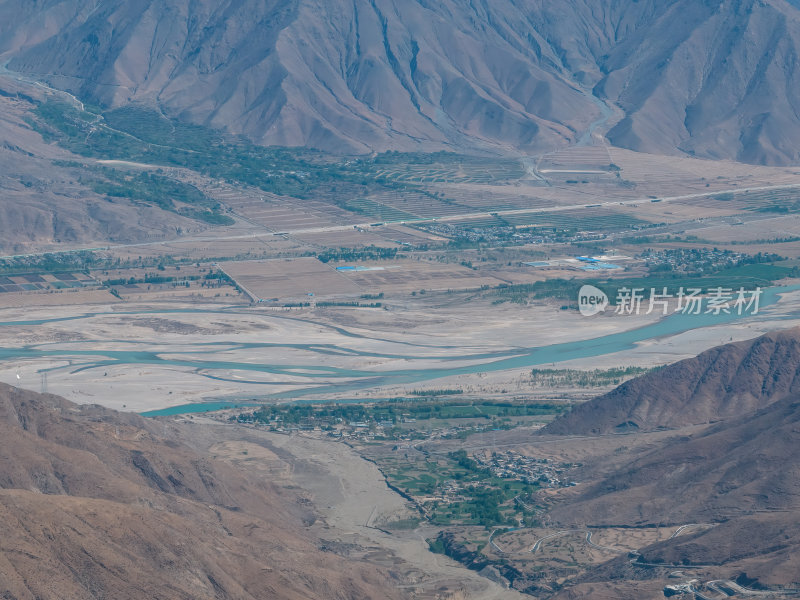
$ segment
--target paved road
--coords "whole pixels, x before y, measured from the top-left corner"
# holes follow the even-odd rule
[[[563,530],[558,532],[551,534],[537,540],[533,547],[531,548],[530,552],[533,553],[537,552],[545,541],[558,537],[572,533],[579,533],[583,530]]]
[[[627,550],[623,550],[616,548],[595,544],[591,539],[592,535],[591,530],[586,533],[586,541],[589,546],[601,550],[610,551],[615,553],[622,554],[627,554],[628,552]]]
[[[680,526],[672,535],[671,535],[669,539],[672,539],[680,535],[687,528],[695,526],[697,524],[688,524]]]
[[[490,535],[489,542],[489,543],[493,549],[497,552],[501,554],[505,554],[506,552],[497,546],[493,539],[494,535],[499,531],[505,531],[498,529],[494,529]]]
[[[147,247],[179,243],[225,241],[230,240],[260,238],[271,235],[268,233],[260,232],[246,234],[215,236],[189,236],[171,240],[110,245],[102,247],[77,247],[45,252],[0,256],[0,260],[4,259],[42,256],[46,254],[56,254],[119,249],[139,247]],[[400,221],[386,221],[386,224],[400,225],[409,224],[438,223],[478,219],[483,219],[490,216],[506,216],[569,211],[587,208],[588,204],[573,204],[523,209],[471,212],[434,218],[409,219]],[[642,198],[597,202],[590,205],[594,207],[610,207],[624,205],[633,205],[655,200],[667,202],[706,197],[727,193],[737,193],[753,191],[766,191],[784,189],[800,189],[800,183],[774,186],[765,186],[733,189],[658,198]],[[370,222],[354,222],[348,224],[287,230],[270,233],[274,235],[285,235],[290,236],[349,231],[358,228],[368,230],[372,228]]]
[[[800,596],[800,590],[783,590],[779,591],[753,590],[740,585],[731,580],[712,580],[705,584],[708,588],[720,594],[724,599],[730,596],[718,586],[723,586],[739,595],[748,596],[758,596],[773,597],[777,596],[794,597]]]

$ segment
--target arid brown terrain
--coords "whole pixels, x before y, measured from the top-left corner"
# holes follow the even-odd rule
[[[578,141],[592,121],[618,122],[607,135],[614,145],[654,153],[687,153],[716,159],[726,157],[753,163],[790,164],[798,158],[795,141],[800,125],[794,105],[800,79],[795,59],[800,33],[797,8],[784,0],[716,2],[641,0],[539,2],[520,0],[478,3],[399,1],[186,2],[102,3],[74,0],[41,6],[20,0],[0,2],[0,60],[9,60],[9,69],[48,80],[49,84],[110,107],[136,102],[164,109],[166,113],[250,137],[262,143],[307,146],[354,154],[386,149],[415,150],[481,148],[547,151]]]
[[[92,406],[79,407],[56,396],[36,394],[3,385],[0,391],[0,437],[3,448],[0,471],[0,594],[6,598],[24,599],[107,598],[121,599],[282,598],[394,598],[387,572],[321,551],[304,529],[310,517],[303,504],[272,487],[267,478],[249,479],[231,466],[202,454],[178,440],[185,434],[175,427]]]
[[[542,433],[563,434],[590,434],[623,433],[627,431],[648,431],[714,422],[751,413],[784,398],[800,396],[798,373],[800,366],[800,329],[770,333],[756,339],[713,348],[694,358],[684,360],[630,381],[604,395],[578,406],[568,414],[548,425]]]
[[[46,99],[39,87],[2,78],[0,82],[0,192],[0,230],[2,234],[0,245],[4,252],[20,252],[58,244],[91,243],[99,240],[121,243],[176,236],[176,230],[188,234],[206,229],[196,221],[153,207],[118,198],[113,201],[94,192],[62,163],[76,158],[71,153],[47,143],[28,123],[33,106]]]
[[[0,0],[0,383],[0,598],[11,600],[455,600],[588,599],[800,597],[800,0],[492,0],[461,2],[453,0]],[[699,318],[680,309],[690,289]]]
[[[800,332],[791,330],[717,348],[634,380],[554,421],[545,431],[562,434],[604,432],[619,439],[615,453],[590,456],[574,476],[585,482],[555,501],[547,515],[561,527],[660,527],[703,523],[712,525],[638,549],[635,555],[623,556],[590,569],[558,597],[567,598],[592,597],[613,589],[622,596],[636,598],[636,582],[664,578],[670,568],[684,569],[694,578],[742,580],[761,589],[792,590],[800,586],[800,530],[798,526],[800,515],[800,397],[794,383],[798,372],[797,351]],[[643,434],[614,434],[614,425],[621,417],[631,422],[641,415],[642,430],[671,429],[644,446],[624,442]],[[716,421],[698,428],[687,425]],[[593,418],[597,427],[587,428]],[[650,411],[636,412],[641,405]]]

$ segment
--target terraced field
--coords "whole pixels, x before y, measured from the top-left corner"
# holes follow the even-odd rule
[[[583,209],[560,212],[539,212],[512,214],[506,214],[481,218],[459,220],[449,222],[453,225],[476,229],[494,227],[545,227],[563,229],[587,231],[607,231],[622,230],[649,225],[650,222],[625,214],[619,213],[606,209],[588,209]]]
[[[353,213],[362,214],[380,221],[401,221],[418,219],[420,215],[415,214],[408,212],[365,198],[358,198],[360,199],[346,200],[342,205]]]
[[[526,172],[520,161],[513,159],[493,159],[455,155],[440,154],[437,161],[426,164],[420,164],[378,165],[378,176],[400,182],[417,184],[434,183],[465,183],[488,184],[517,180],[525,176]]]
[[[539,161],[537,169],[541,174],[550,171],[574,171],[578,172],[589,171],[600,171],[607,172],[613,162],[606,146],[586,146],[570,148],[544,155]]]
[[[435,218],[460,214],[473,211],[470,207],[449,198],[435,198],[431,195],[417,192],[400,193],[396,192],[385,192],[370,197],[371,200],[401,212],[413,215],[419,218]]]

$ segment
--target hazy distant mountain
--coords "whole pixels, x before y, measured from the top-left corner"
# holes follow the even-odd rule
[[[694,358],[684,360],[627,382],[614,390],[579,406],[569,413],[553,421],[542,431],[555,434],[595,434],[638,430],[643,431],[714,422],[751,413],[786,397],[800,397],[800,329],[770,333],[756,339],[713,348]]]
[[[499,0],[476,2],[409,0],[221,0],[150,0],[139,2],[83,0],[1,0],[0,5],[0,57],[13,70],[29,73],[95,102],[115,106],[134,101],[152,104],[170,114],[249,136],[261,143],[313,146],[330,150],[356,152],[385,149],[500,148],[533,151],[563,146],[582,137],[591,123],[603,118],[595,94],[621,107],[625,116],[608,134],[614,144],[652,152],[693,152],[699,155],[771,163],[795,162],[800,156],[800,123],[797,51],[800,34],[800,11],[783,0],[721,2],[706,0],[562,0]]]
[[[619,104],[627,115],[609,134],[610,140],[617,145],[641,150],[666,151],[676,148],[701,156],[716,158],[727,157],[755,163],[797,163],[800,158],[798,107],[800,73],[797,58],[800,39],[800,11],[783,0],[747,0],[730,2],[684,0],[639,2],[653,8],[629,34],[622,36],[601,61],[605,75],[598,86],[599,92]]]
[[[597,118],[598,111],[584,94],[558,76],[558,59],[527,20],[527,12],[506,1],[468,8],[457,2],[276,0],[213,1],[159,0],[141,2],[69,0],[42,5],[7,0],[0,7],[2,47],[12,57],[8,68],[48,78],[53,84],[105,104],[119,105],[133,100],[157,104],[169,113],[248,135],[261,142],[364,152],[377,148],[431,148],[487,142],[525,148],[550,148],[574,139],[575,131]]]

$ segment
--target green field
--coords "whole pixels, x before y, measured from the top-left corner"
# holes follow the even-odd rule
[[[518,178],[525,173],[516,161],[471,157],[448,153],[426,154],[386,153],[370,158],[332,158],[312,150],[258,146],[240,137],[232,137],[202,126],[185,124],[143,107],[127,107],[104,112],[81,111],[69,104],[52,100],[39,104],[29,122],[47,141],[54,142],[81,156],[128,161],[166,167],[183,167],[225,182],[255,187],[274,194],[302,199],[326,199],[354,212],[389,221],[413,219],[415,215],[369,199],[387,192],[431,195],[423,184],[454,181],[486,182]]]
[[[699,288],[706,290],[721,287],[737,290],[742,287],[749,290],[759,287],[767,287],[779,280],[800,275],[800,268],[794,267],[765,263],[763,264],[746,264],[701,276],[689,276],[678,274],[656,274],[637,278],[603,279],[584,279],[576,280],[552,279],[531,284],[502,285],[485,292],[486,296],[494,299],[497,304],[504,302],[526,303],[533,299],[560,299],[574,303],[581,286],[585,284],[594,285],[607,292],[612,302],[616,296],[612,291],[624,288],[644,288],[644,298],[649,298],[652,288],[661,293],[665,287],[668,292],[674,295],[682,288]]]
[[[479,466],[463,452],[459,451],[445,456],[415,461],[408,461],[401,458],[384,458],[376,461],[390,484],[417,500],[430,523],[441,526],[452,525],[518,525],[520,520],[533,518],[533,512],[525,509],[514,499],[522,495],[529,495],[537,490],[538,486],[514,480],[498,478]],[[448,494],[448,490],[456,490]]]

